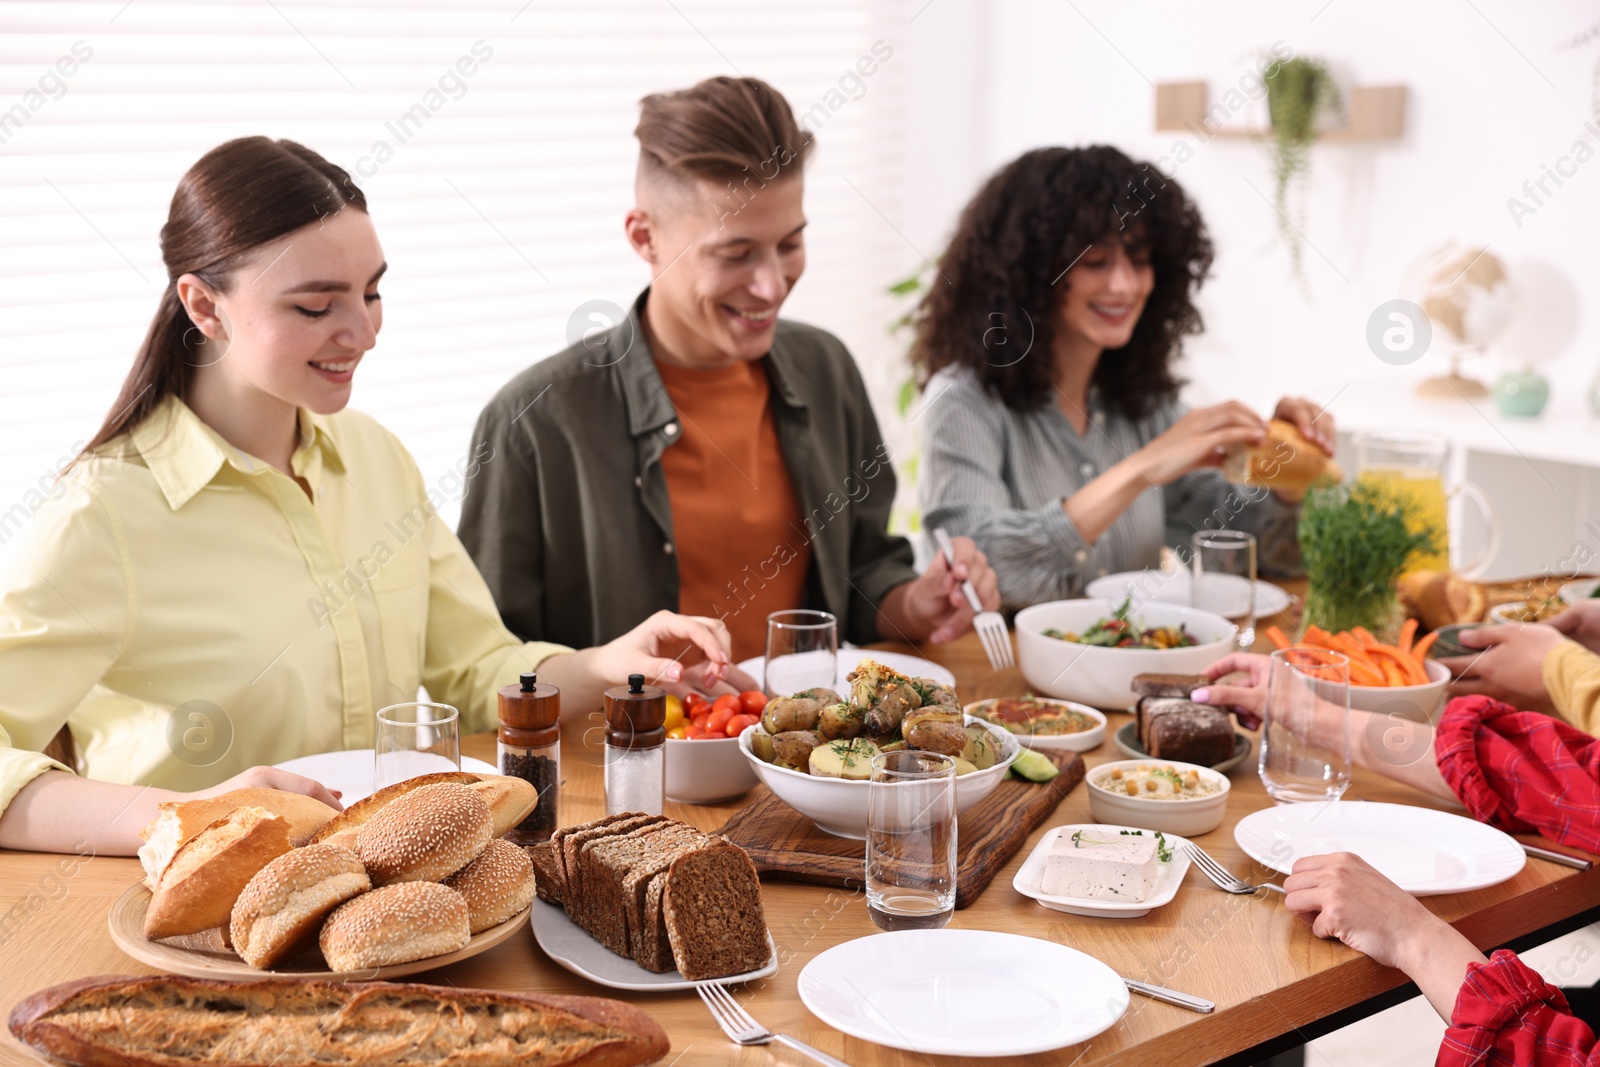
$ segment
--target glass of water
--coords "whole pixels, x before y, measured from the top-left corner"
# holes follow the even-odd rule
[[[763,688],[767,696],[788,696],[807,689],[822,687],[832,688],[836,685],[837,663],[837,622],[835,616],[825,611],[801,609],[775,612],[768,616]]]
[[[1273,651],[1260,740],[1259,773],[1268,794],[1279,802],[1339,800],[1351,782],[1351,756],[1348,658],[1340,653],[1310,647],[1294,647]]]
[[[950,756],[915,750],[883,752],[872,759],[869,787],[866,850],[866,890],[870,918],[881,930],[940,928],[948,923],[956,901],[957,841],[955,762]]]
[[[1227,530],[1196,532],[1191,538],[1192,570],[1189,602],[1192,607],[1224,617],[1238,627],[1238,648],[1249,649],[1255,641],[1255,594],[1257,546],[1255,537],[1249,533]]]
[[[375,739],[374,791],[418,775],[460,770],[459,731],[459,711],[450,705],[422,702],[412,702],[388,706],[378,711]]]

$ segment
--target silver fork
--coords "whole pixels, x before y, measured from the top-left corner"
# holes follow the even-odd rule
[[[975,615],[973,626],[977,633],[992,667],[997,670],[1009,668],[1015,665],[1010,634],[1003,618],[998,612],[985,611],[971,583],[963,580],[961,588]],[[950,537],[943,528],[933,528],[931,533],[939,549],[944,555],[948,564],[953,565],[954,555]]]
[[[1220,888],[1232,894],[1251,894],[1260,889],[1267,889],[1286,895],[1286,891],[1281,886],[1268,882],[1257,884],[1250,884],[1234,875],[1198,846],[1188,841],[1184,846],[1197,867]]]
[[[719,1026],[732,1042],[742,1045],[763,1045],[774,1041],[807,1055],[831,1067],[849,1067],[851,1066],[797,1039],[781,1033],[774,1033],[757,1023],[734,999],[724,986],[711,982],[698,984],[697,990]]]

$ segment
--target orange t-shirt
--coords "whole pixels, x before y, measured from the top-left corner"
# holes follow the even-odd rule
[[[656,362],[681,427],[675,441],[664,450],[661,461],[669,494],[680,583],[679,612],[721,618],[731,630],[734,661],[765,654],[766,618],[771,612],[802,607],[811,555],[801,510],[780,446],[770,402],[770,387],[763,359],[709,370],[689,369]]]

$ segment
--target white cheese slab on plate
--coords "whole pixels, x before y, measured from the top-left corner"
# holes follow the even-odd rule
[[[1082,830],[1069,835],[1057,835],[1046,858],[1041,883],[1041,891],[1048,896],[1142,903],[1151,896],[1160,873],[1157,839],[1152,831],[1139,834]]]
[[[1159,839],[1152,830],[1109,824],[1070,824],[1048,830],[1019,869],[1013,881],[1016,892],[1036,900],[1043,907],[1084,916],[1104,918],[1138,918],[1170,902],[1176,895],[1191,862],[1181,847],[1188,839],[1177,835],[1163,833]],[[1140,901],[1113,894],[1108,898],[1047,891],[1045,881],[1050,858],[1074,847],[1071,840],[1073,834],[1082,831],[1080,842],[1107,841],[1123,836],[1124,829],[1133,840],[1145,838],[1152,842],[1155,861],[1154,878],[1148,894]],[[1058,882],[1050,886],[1051,891],[1066,888],[1078,891],[1094,888],[1083,884],[1064,885]],[[1159,855],[1163,842],[1171,857],[1163,862]],[[1109,868],[1100,867],[1101,881],[1112,876]]]

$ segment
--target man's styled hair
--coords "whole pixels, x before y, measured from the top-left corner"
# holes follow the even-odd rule
[[[757,79],[720,76],[704,80],[688,89],[648,95],[641,100],[641,116],[634,133],[640,144],[639,176],[642,180],[663,178],[682,183],[692,179],[707,179],[733,187],[736,196],[790,174],[798,175],[813,144],[812,135],[800,128],[785,97],[770,85]]]

